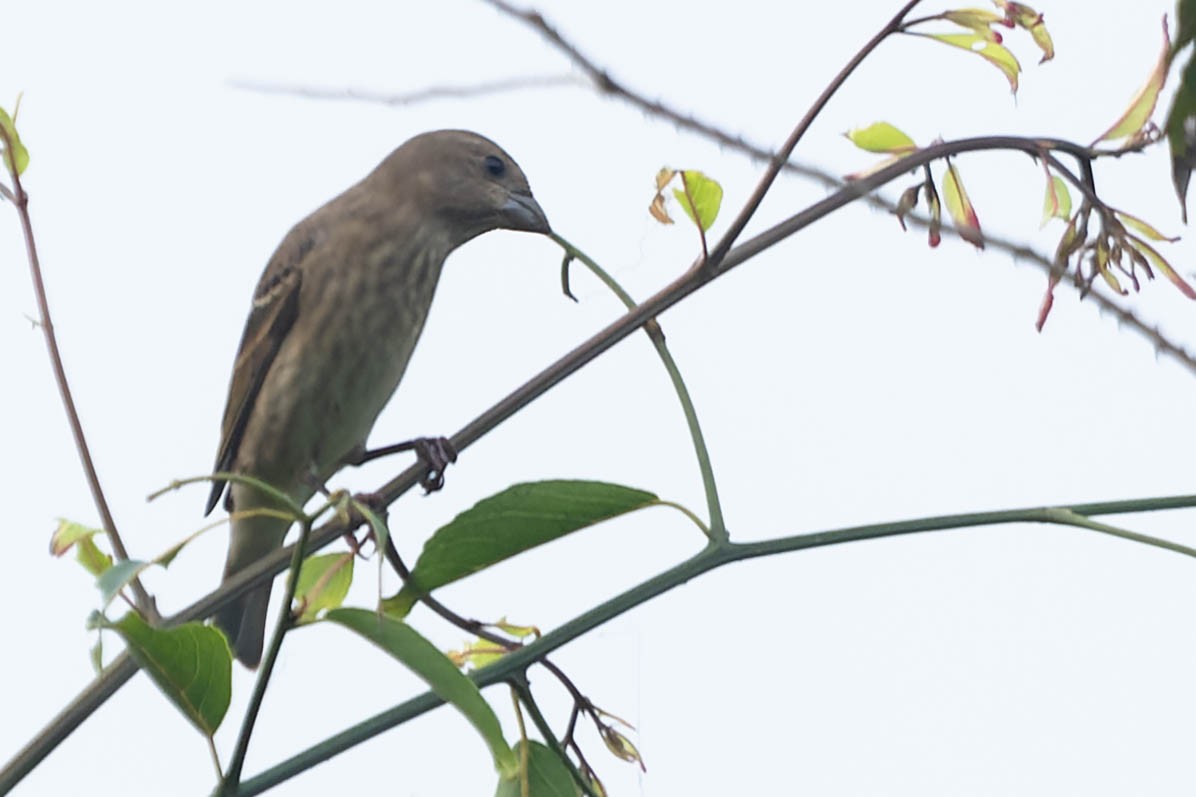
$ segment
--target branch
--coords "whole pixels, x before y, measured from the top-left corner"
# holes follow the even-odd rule
[[[679,129],[693,133],[758,161],[773,162],[775,153],[738,135],[733,134],[716,125],[680,111],[660,100],[651,99],[614,79],[607,70],[585,54],[537,11],[521,10],[502,0],[483,0],[499,11],[529,26],[591,79],[594,90],[626,102],[649,115],[669,122]],[[1094,291],[1082,295],[1150,342],[1156,352],[1172,357],[1188,370],[1196,375],[1196,356],[1138,317],[1133,311],[1100,293]],[[995,249],[1004,251],[1013,257],[1030,261],[1050,276],[1053,266],[1053,259],[1027,247],[1019,241],[986,234],[986,244]],[[787,160],[780,166],[783,171],[812,180],[831,190],[841,190],[846,184],[839,176],[812,166]],[[1105,150],[1078,146],[1078,151],[1068,153],[1078,156],[1087,170],[1087,159],[1097,157],[1120,157],[1128,153],[1121,150]],[[894,202],[871,193],[864,201],[871,207],[893,213],[897,210]],[[930,222],[924,215],[906,215],[906,224],[925,230]],[[958,238],[958,232],[949,226],[944,231]]]
[[[84,473],[103,527],[110,540],[117,561],[127,561],[129,557],[102,490],[72,395],[55,334],[30,217],[28,210],[28,196],[24,189],[19,171],[13,166],[9,171],[13,187],[4,194],[14,205],[21,224],[35,295],[39,310],[39,325],[43,333],[55,379]],[[160,619],[153,601],[137,577],[129,582],[135,598],[136,606],[151,623]],[[10,162],[7,154],[14,151],[8,132],[0,125],[0,138],[4,143],[5,163]]]
[[[1196,495],[1159,498],[960,514],[852,527],[796,535],[750,543],[712,542],[691,558],[581,614],[533,642],[469,676],[481,688],[509,681],[532,663],[613,618],[703,574],[735,562],[849,542],[923,532],[1017,523],[1058,524],[1083,527],[1074,517],[1196,507]],[[444,701],[429,691],[378,714],[278,764],[242,784],[241,796],[256,795],[311,767],[435,708]],[[1188,549],[1188,555],[1196,555],[1196,550]],[[1162,541],[1146,538],[1152,544]],[[1092,529],[1109,533],[1109,529]]]
[[[972,151],[1007,149],[1038,155],[1044,148],[1041,139],[997,136],[940,143],[918,151],[841,189],[732,249],[716,271],[704,270],[701,260],[660,291],[589,338],[459,430],[450,441],[460,453],[524,407],[658,315],[708,283],[843,206],[922,165],[947,156]],[[55,720],[17,754],[0,774],[0,794],[8,783],[15,784],[127,680],[137,669],[123,653],[96,682],[85,689]],[[285,568],[293,548],[276,550],[233,576],[219,588],[164,623],[165,627],[210,616],[215,610],[275,576]],[[416,462],[376,491],[380,505],[388,506],[419,482],[426,467]],[[335,519],[312,531],[309,548],[313,553],[358,526]],[[513,655],[521,655],[541,643],[535,643]]]
[[[507,78],[467,85],[445,85],[428,87],[407,93],[386,93],[365,89],[342,88],[331,89],[292,84],[273,83],[242,79],[233,79],[228,82],[232,87],[257,93],[290,95],[311,99],[350,101],[366,101],[396,107],[443,99],[465,99],[486,95],[529,89],[539,89],[578,85],[578,80],[573,75],[545,75]]]

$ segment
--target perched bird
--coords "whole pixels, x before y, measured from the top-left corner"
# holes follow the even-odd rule
[[[495,228],[547,233],[551,229],[519,166],[498,145],[473,132],[446,130],[416,135],[390,154],[369,175],[295,225],[284,238],[259,279],[233,370],[215,469],[249,475],[277,487],[301,505],[343,465],[359,459],[372,425],[400,382],[423,328],[445,258],[458,246]],[[245,484],[229,484],[225,506],[234,516],[224,575],[225,580],[281,545],[290,522],[267,514],[241,515],[247,511],[278,509],[278,501]],[[213,620],[225,632],[238,659],[251,669],[260,662],[270,586],[267,582],[220,610]],[[205,515],[217,504],[226,484],[214,484]]]

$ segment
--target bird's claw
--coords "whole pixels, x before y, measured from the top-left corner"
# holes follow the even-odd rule
[[[457,451],[449,440],[444,437],[425,437],[414,440],[414,450],[418,458],[428,469],[418,482],[427,494],[437,491],[443,487],[445,479],[445,471],[448,465],[455,462],[457,458]]]

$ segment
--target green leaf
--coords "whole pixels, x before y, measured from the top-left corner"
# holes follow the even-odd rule
[[[560,480],[518,484],[481,501],[435,532],[425,545],[408,581],[396,595],[383,602],[383,610],[396,617],[405,617],[419,596],[537,546],[608,519],[659,503],[657,496],[645,491],[605,482]]]
[[[527,796],[532,797],[577,797],[581,793],[573,778],[569,768],[553,750],[540,742],[521,740],[511,749],[522,763],[525,746],[527,755]],[[496,797],[521,797],[524,793],[522,789],[523,772],[516,772],[511,777],[501,779],[496,792]]]
[[[720,209],[723,190],[718,182],[705,176],[702,172],[695,170],[684,170],[680,172],[684,189],[674,189],[674,195],[689,218],[704,232],[709,230],[716,218]]]
[[[106,608],[121,590],[152,564],[137,560],[124,560],[113,565],[102,573],[96,580],[96,586],[100,589],[102,596],[102,605]]]
[[[313,622],[322,611],[339,607],[343,603],[352,582],[354,562],[354,555],[350,553],[333,553],[308,558],[303,562],[297,582],[296,591],[296,600],[303,608],[297,624]]]
[[[11,153],[7,147],[3,147],[3,139],[0,137],[0,148],[4,153],[5,168],[10,172],[18,175],[23,174],[29,162],[29,153],[21,141],[15,126],[15,122],[4,109],[0,107],[0,129],[3,129],[11,146]]]
[[[1186,195],[1192,171],[1196,164],[1196,50],[1189,53],[1188,60],[1181,73],[1180,78],[1165,125],[1171,158],[1173,183],[1180,203],[1184,221],[1186,224]]]
[[[114,629],[124,638],[130,653],[166,696],[200,732],[211,737],[219,727],[229,706],[231,692],[231,653],[223,633],[214,627],[195,622],[164,630],[154,629],[131,611],[114,624],[98,613],[92,614],[92,625]]]
[[[898,154],[913,152],[918,148],[913,139],[896,127],[886,122],[876,122],[866,127],[854,129],[843,134],[856,146],[868,152]]]
[[[459,671],[444,654],[412,628],[400,620],[363,609],[339,608],[328,612],[325,619],[339,624],[357,633],[380,647],[407,667],[427,683],[433,692],[460,711],[481,735],[490,749],[496,769],[506,779],[518,770],[518,762],[505,740],[498,719],[473,682]]]

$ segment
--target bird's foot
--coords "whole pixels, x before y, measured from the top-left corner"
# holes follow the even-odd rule
[[[419,481],[426,494],[443,488],[445,471],[448,465],[456,461],[458,452],[446,437],[421,437],[407,441],[371,450],[358,450],[351,458],[346,460],[345,464],[359,466],[375,459],[407,451],[414,451],[418,459],[428,468]]]
[[[415,451],[419,460],[428,468],[419,482],[427,494],[437,491],[443,487],[446,467],[457,460],[457,451],[446,437],[427,437],[415,439]]]

